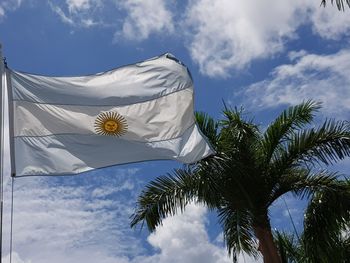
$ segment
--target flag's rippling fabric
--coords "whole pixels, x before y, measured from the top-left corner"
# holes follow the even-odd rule
[[[119,164],[149,160],[172,159],[187,163],[192,163],[211,154],[211,149],[197,128],[193,112],[193,83],[187,69],[169,53],[159,57],[99,74],[79,77],[49,77],[17,72],[9,69],[10,99],[12,127],[12,148],[14,152],[15,172],[17,176],[30,175],[52,175],[75,174],[90,170]]]

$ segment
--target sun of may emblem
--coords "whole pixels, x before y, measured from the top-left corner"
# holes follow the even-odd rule
[[[121,136],[126,133],[128,126],[126,121],[124,117],[119,114],[115,112],[101,112],[97,117],[95,121],[94,128],[95,126],[95,132],[100,135],[119,136]]]

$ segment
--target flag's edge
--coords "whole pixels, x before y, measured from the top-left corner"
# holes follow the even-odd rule
[[[70,75],[61,76],[47,75],[29,72],[10,68],[8,68],[10,72],[15,72],[21,74],[36,76],[40,77],[61,78],[72,78],[96,76],[101,75],[121,69],[134,65],[137,65],[146,62],[159,59],[162,58],[166,58],[173,61],[175,63],[187,69],[188,70],[187,66],[180,60],[175,57],[175,56],[168,52],[166,52],[162,54],[148,59],[142,60],[132,63],[126,64],[112,68],[108,70],[100,72],[81,75],[74,75],[68,76]],[[190,76],[191,78],[191,74],[189,74]]]

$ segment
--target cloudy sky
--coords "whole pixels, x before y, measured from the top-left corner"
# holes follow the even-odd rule
[[[323,9],[318,0],[297,0],[291,1],[269,0],[264,1],[244,0],[192,0],[186,1],[158,0],[0,0],[0,40],[10,68],[31,73],[56,76],[69,76],[91,74],[137,62],[168,52],[173,54],[187,65],[191,72],[195,83],[195,109],[207,112],[215,118],[221,118],[222,100],[233,106],[244,106],[247,110],[263,128],[284,108],[310,98],[323,102],[323,108],[318,120],[328,117],[350,119],[350,10],[340,12],[330,5]],[[145,230],[133,230],[129,228],[129,217],[133,211],[138,194],[146,183],[180,165],[171,161],[162,161],[119,166],[70,177],[41,178],[28,177],[15,180],[14,195],[13,263],[56,263],[60,262],[109,263],[176,263],[223,263],[230,262],[222,242],[222,235],[214,214],[200,206],[190,205],[184,214],[165,219],[164,225],[151,234]],[[289,231],[293,231],[284,200],[279,200],[270,211],[273,227]],[[10,180],[6,180],[5,195],[4,263],[9,261]],[[285,199],[298,230],[302,229],[303,209],[306,203],[287,195]],[[348,159],[335,167],[345,173],[350,167]],[[240,262],[262,262],[241,254]]]

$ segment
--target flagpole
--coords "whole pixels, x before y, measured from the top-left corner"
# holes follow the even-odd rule
[[[4,160],[4,133],[3,129],[4,129],[3,125],[4,115],[4,99],[3,101],[4,94],[3,85],[3,81],[4,63],[2,53],[2,46],[0,42],[0,107],[1,111],[0,116],[0,136],[1,140],[0,151],[0,166],[1,164],[0,171],[0,208],[1,212],[0,217],[0,263],[2,263],[3,251],[3,188],[4,190],[3,184],[3,180],[4,166],[3,168]]]

